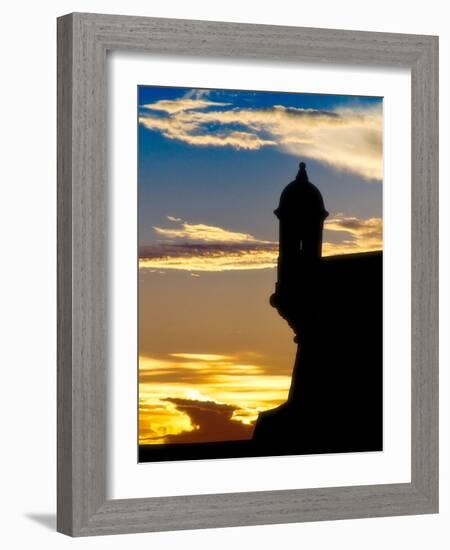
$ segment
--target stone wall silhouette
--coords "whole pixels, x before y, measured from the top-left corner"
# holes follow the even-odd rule
[[[382,252],[330,257],[319,260],[314,271],[314,280],[309,293],[292,300],[289,307],[290,324],[305,325],[306,329],[300,331],[289,399],[286,403],[275,409],[261,413],[257,421],[253,437],[254,442],[268,453],[278,454],[382,450]]]

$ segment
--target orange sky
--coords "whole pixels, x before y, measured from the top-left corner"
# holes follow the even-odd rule
[[[144,356],[140,356],[140,442],[148,443],[211,441],[225,439],[243,439],[251,437],[251,426],[260,411],[274,407],[286,399],[291,378],[286,374],[277,373],[269,374],[264,366],[259,364],[257,354],[247,354],[223,356],[210,354],[171,354],[165,359],[157,359]]]
[[[139,426],[140,444],[181,443],[251,438],[253,424],[259,412],[275,407],[287,399],[295,351],[292,333],[286,324],[269,305],[268,299],[274,288],[276,275],[275,265],[277,253],[275,247],[270,264],[262,266],[257,253],[238,260],[253,265],[253,269],[225,268],[234,258],[223,259],[223,255],[198,258],[193,255],[180,257],[172,269],[169,259],[161,258],[157,270],[155,261],[150,267],[141,260],[139,273],[140,281]],[[324,243],[324,254],[381,249],[381,220],[375,219],[351,224],[351,229],[344,233],[341,243]],[[330,220],[329,231],[342,232],[342,219]],[[183,240],[188,232],[200,231],[210,234],[220,235],[216,228],[210,232],[204,227],[196,230],[188,227],[183,230]],[[249,242],[249,236],[241,236]]]

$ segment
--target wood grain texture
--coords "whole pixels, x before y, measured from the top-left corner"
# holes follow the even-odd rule
[[[58,365],[57,376],[57,391],[58,395],[57,418],[58,441],[57,448],[57,530],[69,533],[72,523],[72,503],[73,499],[72,470],[72,443],[71,439],[72,413],[72,386],[71,382],[72,370],[72,293],[71,289],[72,273],[72,232],[71,228],[72,210],[71,176],[72,162],[72,103],[71,99],[72,77],[72,64],[71,60],[72,44],[72,26],[69,17],[58,20],[58,55],[57,64],[58,102],[57,141],[58,145],[57,166],[58,183],[57,188],[58,217],[57,224],[58,239],[57,246],[57,275],[58,279],[57,306],[58,321],[57,328],[57,361]]]
[[[438,503],[438,283],[438,126],[438,43],[436,39],[422,53],[413,65],[411,74],[412,82],[412,213],[411,217],[412,277],[412,316],[411,320],[412,362],[412,479],[416,488],[431,499],[437,511]]]
[[[58,19],[58,527],[58,531],[75,536],[324,520],[437,512],[438,507],[438,367],[437,352],[438,304],[438,41],[438,37],[364,32],[87,14],[71,14]],[[128,49],[156,54],[223,57],[296,63],[300,62],[399,66],[411,68],[412,82],[412,483],[383,485],[120,500],[107,500],[106,414],[108,351],[108,184],[106,170],[106,51]]]

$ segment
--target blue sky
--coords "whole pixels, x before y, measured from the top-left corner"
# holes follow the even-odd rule
[[[261,239],[276,239],[277,227],[272,212],[276,206],[281,190],[295,175],[300,160],[306,161],[310,179],[322,190],[327,208],[332,216],[339,213],[360,218],[382,217],[382,180],[369,178],[360,170],[353,170],[314,158],[299,155],[294,151],[271,144],[252,149],[223,145],[198,145],[170,136],[159,128],[149,128],[141,122],[139,126],[139,208],[140,244],[149,244],[158,239],[152,227],[167,224],[167,215],[193,223],[211,224],[249,233]],[[218,90],[201,90],[140,86],[138,90],[139,114],[142,120],[148,115],[156,119],[167,120],[183,114],[183,122],[189,114],[243,112],[270,111],[275,105],[288,109],[309,110],[310,114],[323,112],[333,114],[340,110],[344,112],[364,113],[381,108],[382,98],[368,97]],[[199,98],[211,104],[202,108],[172,112],[144,108],[164,101],[168,110],[187,97],[191,102]],[[199,134],[221,133],[221,123],[208,121],[199,128]],[[247,126],[235,121],[226,125],[227,132],[249,130]],[[268,141],[277,141],[267,128],[260,127],[257,135]]]
[[[274,105],[283,105],[287,107],[292,107],[318,109],[327,109],[331,110],[337,107],[346,106],[379,104],[383,98],[375,96],[364,96],[321,94],[252,91],[240,90],[199,89],[152,86],[138,86],[138,101],[140,106],[158,101],[162,99],[176,100],[189,94],[195,96],[195,92],[206,93],[209,100],[232,103],[233,107],[270,107]]]

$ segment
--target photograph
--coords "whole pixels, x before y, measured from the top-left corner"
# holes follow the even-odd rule
[[[137,89],[138,183],[138,407],[138,462],[383,451],[383,97],[268,91],[171,87],[139,85]]]

